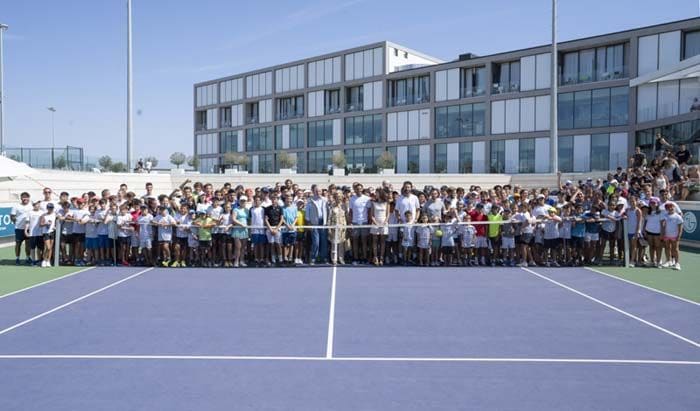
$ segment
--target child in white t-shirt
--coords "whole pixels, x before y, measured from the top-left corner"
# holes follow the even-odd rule
[[[674,204],[670,201],[665,203],[666,213],[662,218],[662,237],[666,255],[668,262],[668,266],[676,270],[681,270],[679,259],[679,244],[682,233],[683,218],[676,212]]]
[[[418,256],[418,266],[428,266],[430,254],[431,238],[432,232],[431,227],[427,225],[429,220],[426,212],[420,215],[420,225],[415,228],[415,235],[417,240]]]

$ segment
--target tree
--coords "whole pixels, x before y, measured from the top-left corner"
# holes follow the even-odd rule
[[[190,156],[187,160],[187,165],[191,167],[196,170],[197,169],[199,168],[200,162],[199,157],[195,155],[194,156]]]
[[[223,158],[224,160],[224,164],[238,166],[238,169],[245,168],[249,164],[249,160],[248,156],[242,153],[232,152],[225,153]]]
[[[395,165],[395,159],[392,153],[388,151],[384,151],[375,161],[375,165],[380,169],[394,169]]]
[[[345,167],[347,163],[345,155],[341,152],[338,152],[332,156],[332,163],[334,167],[340,169]]]
[[[60,155],[54,162],[54,168],[59,169],[65,169],[67,166],[67,161],[64,155]]]
[[[280,168],[285,169],[290,169],[295,167],[297,163],[297,158],[284,151],[282,151],[278,156],[278,161]]]
[[[151,162],[151,168],[156,168],[158,164],[158,160],[157,158],[153,156],[149,156],[144,159],[144,162]]]
[[[110,171],[117,173],[122,172],[126,172],[127,170],[126,164],[122,162],[116,162],[112,164],[110,168]]]
[[[103,156],[98,159],[98,163],[103,172],[111,169],[113,162],[110,156],[106,155],[104,156]]]
[[[175,152],[171,154],[170,158],[170,162],[174,165],[179,169],[181,165],[185,163],[186,159],[186,155],[184,153],[180,152]]]

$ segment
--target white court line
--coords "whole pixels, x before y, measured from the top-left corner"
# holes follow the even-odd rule
[[[700,348],[700,343],[678,334],[651,322],[643,319],[619,308],[566,285],[529,269],[521,266],[521,269],[570,291],[615,311],[638,321],[649,326],[688,343],[697,348]]]
[[[602,275],[624,282],[658,293],[677,299],[681,301],[695,305],[700,306],[700,303],[679,296],[648,286],[631,281],[617,276],[612,275],[596,269],[589,267],[583,267],[592,272]]]
[[[333,266],[332,280],[331,289],[331,294],[329,314],[329,320],[328,327],[327,340],[326,359],[329,359],[333,357],[334,328],[335,307],[336,287],[337,267]]]
[[[72,300],[66,303],[44,312],[33,317],[11,326],[0,331],[0,336],[36,320],[74,304],[87,298],[102,292],[106,290],[138,276],[153,269],[153,266],[125,278],[109,284],[99,289]]]
[[[218,355],[214,356],[204,355],[0,355],[0,360],[158,360],[205,361],[305,361],[328,362],[406,362],[471,363],[561,363],[588,364],[622,364],[645,365],[700,365],[700,361],[670,360],[618,359],[572,358],[519,358],[471,357],[336,357],[329,358],[323,357],[283,356],[226,356]]]
[[[18,290],[2,295],[0,295],[0,299],[2,299],[22,292],[44,285],[63,279],[70,277],[89,270],[96,268],[93,266],[91,267],[87,267],[72,273],[66,274],[62,276],[33,285],[22,289]]]

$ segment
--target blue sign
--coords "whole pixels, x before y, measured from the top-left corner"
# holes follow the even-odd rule
[[[13,208],[9,207],[0,207],[0,238],[14,236],[14,231],[15,229],[14,224],[11,220],[10,214]]]

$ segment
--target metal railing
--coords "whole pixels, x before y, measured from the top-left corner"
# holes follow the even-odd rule
[[[359,111],[363,110],[363,102],[354,102],[346,104],[346,112]]]
[[[77,171],[81,171],[86,169],[85,159],[84,155],[83,148],[70,146],[64,147],[40,148],[5,147],[5,156],[13,160],[25,163],[30,166],[35,168],[54,169],[61,169]]]

